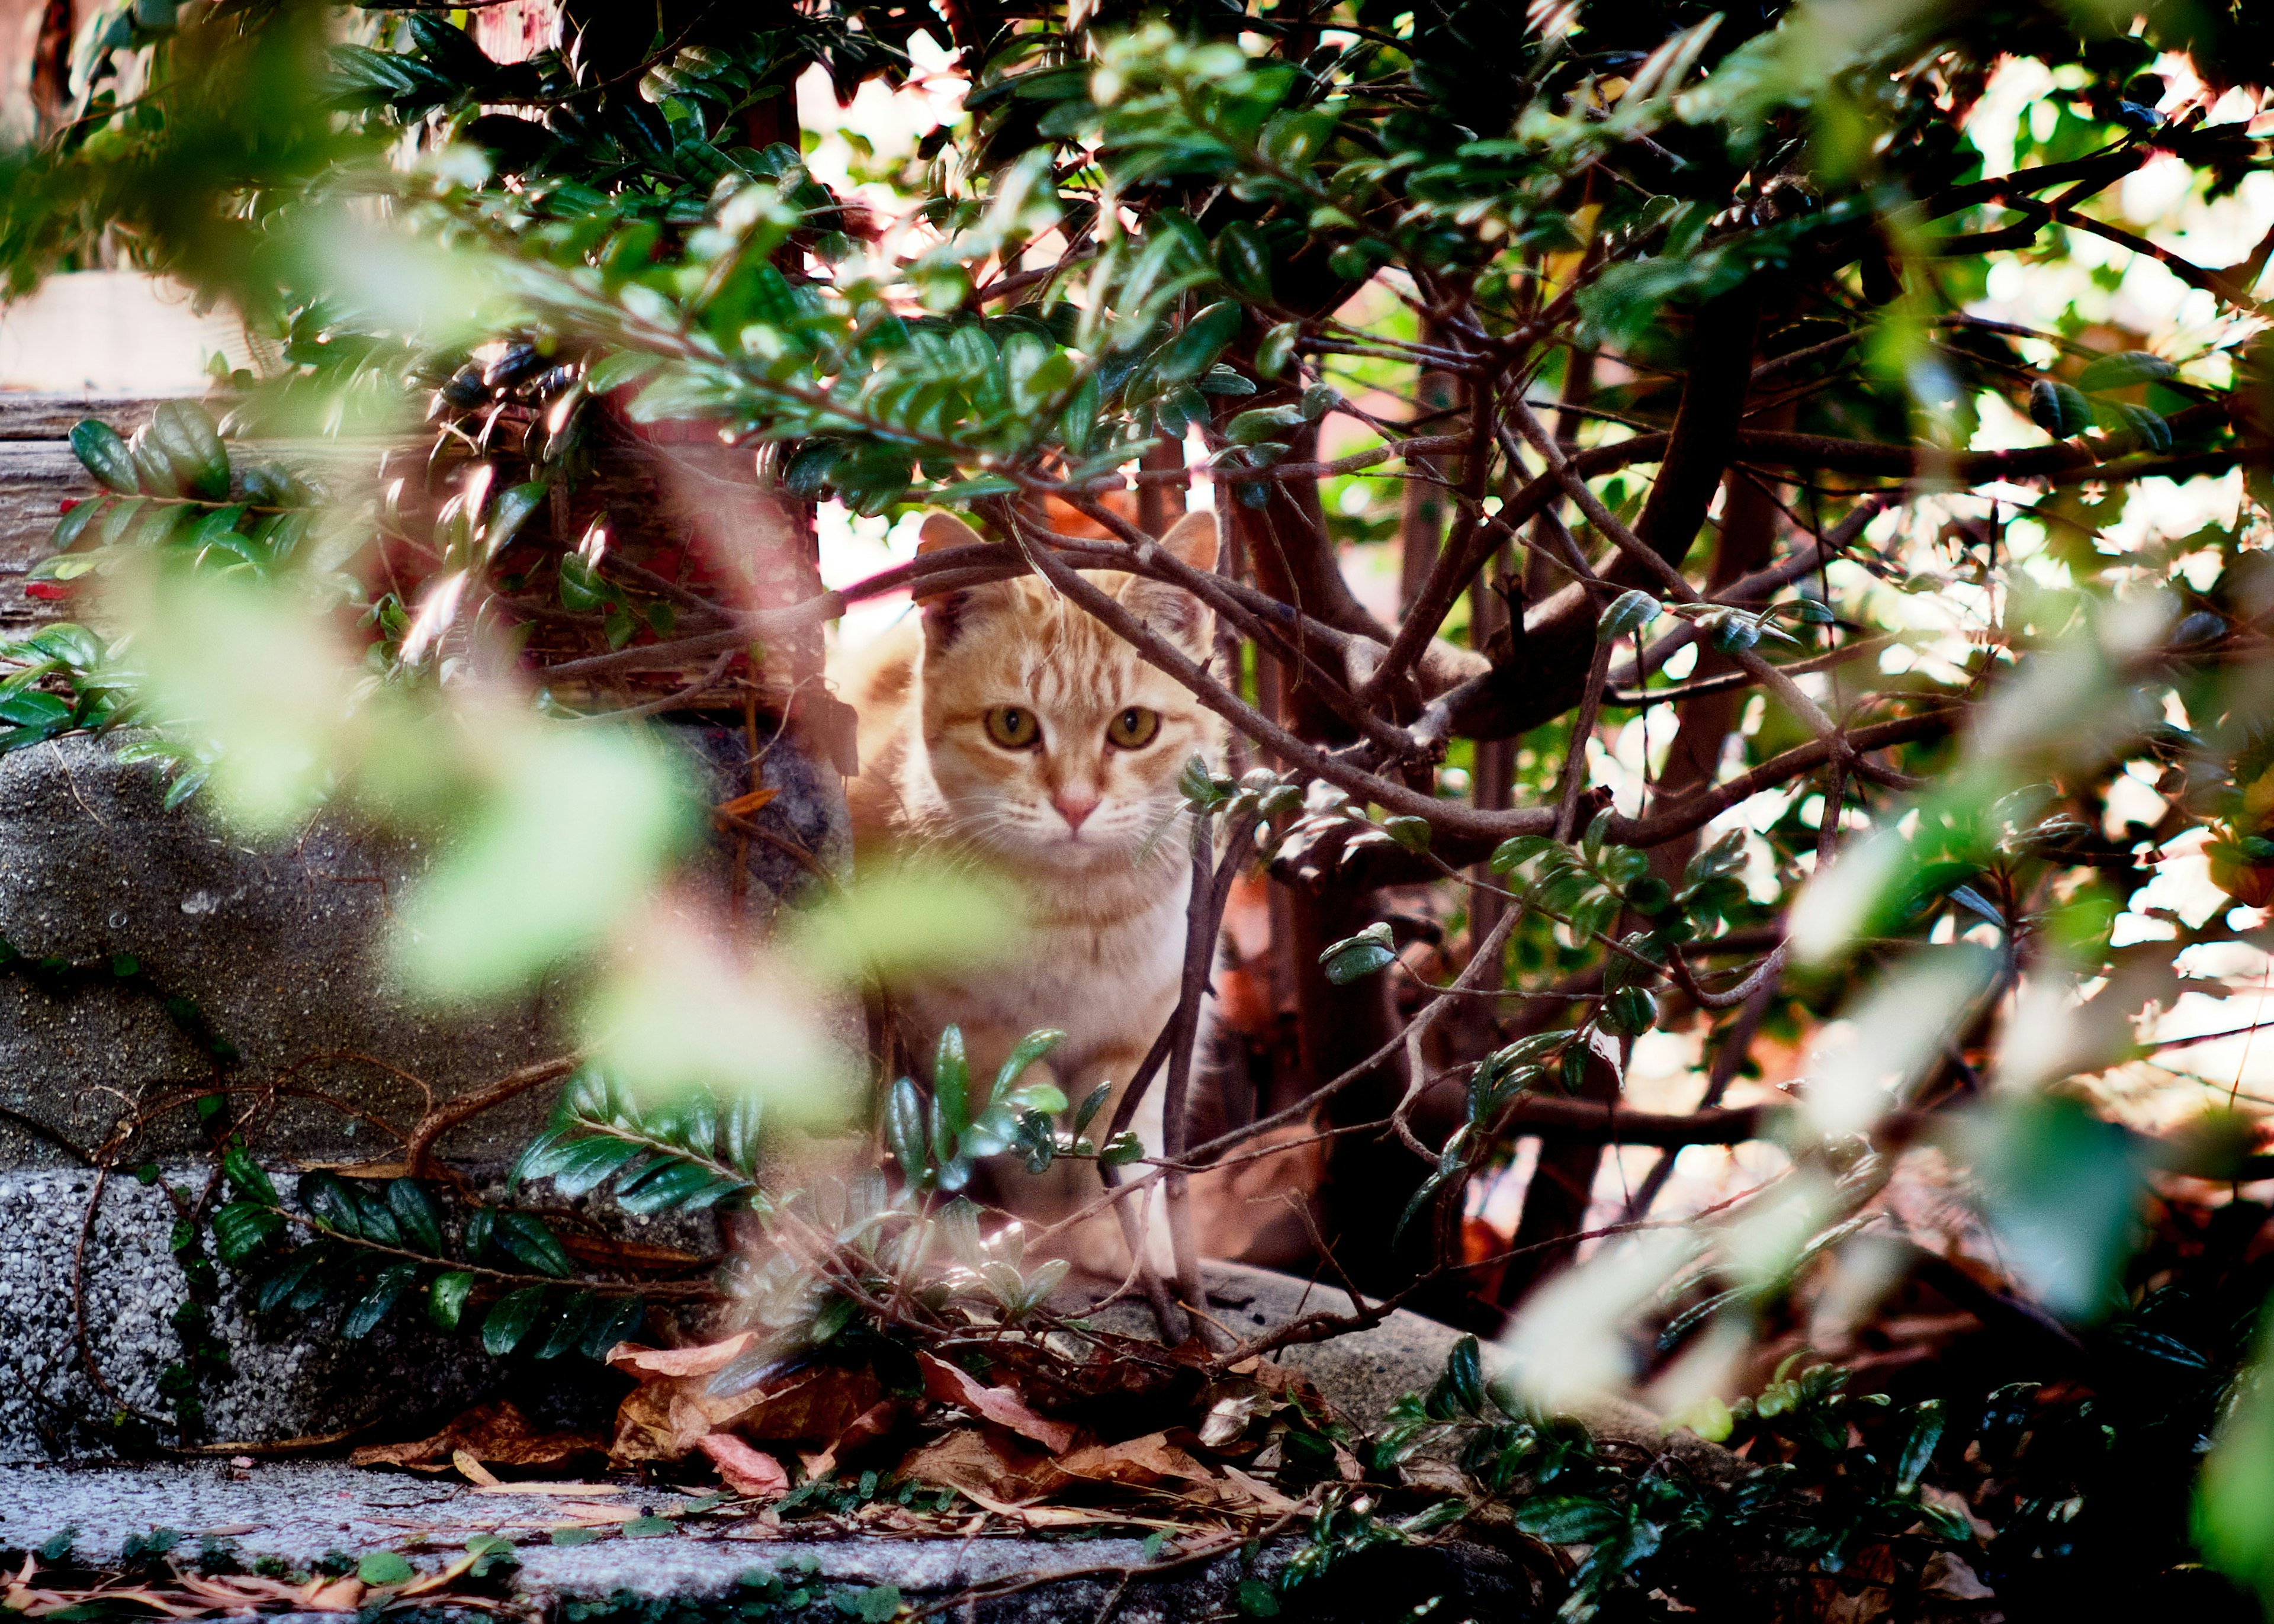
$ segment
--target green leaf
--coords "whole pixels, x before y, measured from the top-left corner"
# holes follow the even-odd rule
[[[1256,351],[1255,370],[1265,378],[1276,379],[1285,371],[1293,356],[1294,347],[1300,335],[1300,322],[1290,321],[1273,326]]]
[[[886,1583],[858,1590],[840,1589],[831,1594],[830,1602],[838,1611],[868,1624],[885,1624],[899,1613],[903,1605],[901,1593],[896,1584]]]
[[[677,1530],[677,1523],[672,1520],[652,1515],[642,1515],[621,1525],[623,1538],[636,1539],[651,1538],[671,1535]]]
[[[1234,1600],[1240,1613],[1249,1617],[1269,1618],[1277,1616],[1282,1609],[1277,1593],[1269,1583],[1256,1578],[1247,1578],[1240,1581],[1234,1592]]]
[[[366,1335],[393,1310],[415,1282],[418,1266],[406,1262],[393,1265],[382,1271],[366,1293],[350,1308],[341,1322],[340,1335],[352,1341]]]
[[[500,1210],[496,1213],[494,1235],[497,1244],[510,1256],[530,1267],[559,1279],[568,1277],[575,1270],[572,1260],[541,1218],[526,1212]]]
[[[212,417],[200,403],[184,400],[168,400],[156,408],[148,431],[150,442],[164,455],[181,489],[211,501],[225,499],[230,492],[230,459]]]
[[[1915,1410],[1915,1423],[1896,1464],[1895,1489],[1898,1493],[1908,1494],[1916,1489],[1930,1463],[1946,1427],[1941,1400],[1929,1400],[1919,1404]]]
[[[1434,831],[1426,818],[1411,815],[1399,815],[1385,819],[1382,827],[1399,846],[1416,853],[1425,853],[1429,849]]]
[[[1225,426],[1224,436],[1234,444],[1251,446],[1266,441],[1284,440],[1288,434],[1304,425],[1307,419],[1300,406],[1287,406],[1253,409],[1238,414]]]
[[[430,1317],[435,1324],[446,1330],[454,1330],[459,1325],[466,1301],[477,1280],[471,1272],[449,1271],[437,1276],[430,1287],[428,1310]]]
[[[1502,842],[1492,854],[1488,864],[1495,872],[1506,874],[1546,852],[1559,849],[1562,843],[1547,835],[1527,835],[1513,837]]]
[[[1056,1029],[1040,1028],[1029,1032],[1016,1044],[998,1071],[990,1096],[990,1101],[1001,1101],[1025,1071],[1065,1040],[1065,1033]]]
[[[675,1209],[704,1192],[716,1182],[709,1169],[695,1162],[674,1159],[661,1159],[618,1187],[617,1202],[626,1212],[639,1215],[647,1215]]]
[[[2098,358],[2088,365],[2077,378],[2077,387],[2088,392],[2112,390],[2142,382],[2168,379],[2177,374],[2178,368],[2170,361],[2144,350],[2130,350]]]
[[[362,1237],[360,1209],[344,1182],[330,1172],[319,1170],[305,1175],[298,1183],[297,1192],[301,1206],[312,1216],[331,1229],[354,1239]]]
[[[2083,432],[2092,423],[2091,405],[2082,392],[2068,384],[2052,380],[2040,380],[2032,385],[2029,403],[2029,415],[2035,423],[2057,439],[2071,439]]]
[[[589,1359],[602,1360],[614,1346],[632,1337],[644,1319],[644,1301],[638,1295],[602,1300],[588,1318],[581,1350]]]
[[[358,1564],[357,1575],[365,1585],[374,1588],[395,1587],[407,1583],[416,1577],[416,1570],[404,1557],[394,1552],[379,1552],[363,1557]]]
[[[660,370],[664,364],[663,357],[645,350],[614,351],[593,364],[586,373],[586,385],[593,395],[606,395],[638,381]]]
[[[1236,302],[1224,301],[1210,304],[1196,314],[1186,327],[1156,352],[1151,362],[1154,376],[1163,385],[1187,381],[1204,373],[1238,335],[1245,318],[1242,307]]]
[[[405,1244],[431,1256],[441,1256],[444,1246],[439,1210],[422,1185],[416,1179],[400,1178],[389,1182],[386,1199]]]
[[[529,1334],[542,1310],[548,1288],[531,1285],[506,1295],[491,1306],[484,1320],[480,1339],[486,1353],[501,1357],[512,1352]]]
[[[895,1081],[887,1096],[885,1124],[887,1143],[911,1186],[921,1189],[930,1186],[932,1170],[924,1122],[924,1101],[912,1079],[903,1077]]]
[[[509,1169],[504,1190],[509,1199],[525,1180],[551,1177],[569,1153],[572,1147],[582,1142],[561,1129],[552,1129],[539,1134],[524,1147]]]
[[[1114,1085],[1108,1083],[1098,1087],[1084,1099],[1076,1113],[1073,1131],[1078,1137],[1111,1097]]]
[[[216,1255],[222,1262],[234,1266],[247,1260],[285,1229],[287,1220],[275,1207],[253,1200],[226,1204],[215,1211],[211,1222]]]
[[[532,1350],[534,1358],[549,1361],[581,1347],[596,1300],[591,1292],[576,1292],[553,1314],[543,1335]]]
[[[497,495],[484,529],[483,540],[487,552],[493,556],[508,545],[528,521],[544,505],[549,487],[544,481],[534,481],[514,485]]]
[[[1465,1414],[1473,1417],[1482,1413],[1485,1402],[1480,1347],[1475,1335],[1465,1335],[1457,1342],[1449,1357],[1444,1378],[1451,1395]]]
[[[1636,1036],[1649,1030],[1656,1023],[1657,1011],[1655,999],[1648,990],[1637,985],[1619,988],[1606,998],[1602,1011],[1602,1024],[1610,1030],[1625,1036]]]
[[[755,1089],[745,1087],[736,1090],[721,1124],[720,1154],[728,1163],[744,1175],[754,1175],[762,1147],[763,1097]]]
[[[969,1071],[962,1034],[959,1026],[952,1023],[942,1030],[936,1050],[932,1080],[934,1095],[946,1135],[935,1147],[936,1154],[944,1157],[951,1153],[953,1143],[970,1124]]]
[[[1603,1501],[1576,1495],[1544,1497],[1520,1502],[1513,1509],[1513,1522],[1524,1531],[1547,1543],[1558,1545],[1600,1544],[1627,1529],[1626,1518],[1614,1507]]]
[[[609,1135],[594,1135],[573,1141],[566,1147],[551,1175],[556,1194],[571,1199],[583,1195],[604,1184],[643,1152],[643,1147],[631,1141]]]
[[[102,485],[123,495],[139,494],[140,485],[135,465],[124,438],[101,421],[88,417],[79,422],[69,433],[71,446],[78,459]]]
[[[602,1537],[602,1530],[584,1527],[567,1527],[553,1530],[549,1536],[549,1543],[557,1547],[577,1546],[595,1542]]]
[[[1647,625],[1661,613],[1661,604],[1649,593],[1635,589],[1623,593],[1604,613],[1598,623],[1597,636],[1598,643],[1608,643],[1636,631]]]
[[[1103,1165],[1117,1167],[1135,1162],[1144,1155],[1142,1142],[1134,1132],[1125,1132],[1106,1141],[1099,1149],[1098,1160]]]
[[[2168,423],[2161,415],[2147,407],[2128,402],[2105,402],[2101,410],[2104,423],[2115,431],[2129,433],[2137,439],[2144,448],[2157,455],[2169,454],[2174,442]]]
[[[244,1199],[273,1207],[281,1205],[278,1194],[268,1177],[243,1146],[232,1144],[223,1154],[223,1170],[230,1182]]]
[[[1379,921],[1354,936],[1332,944],[1320,953],[1319,960],[1329,982],[1337,986],[1346,985],[1378,973],[1395,960],[1396,955],[1389,923]]]
[[[1267,304],[1272,298],[1271,252],[1260,233],[1246,222],[1233,222],[1218,234],[1212,252],[1217,271],[1232,291],[1250,304]]]

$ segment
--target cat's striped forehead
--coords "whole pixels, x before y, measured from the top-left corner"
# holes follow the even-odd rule
[[[1158,710],[1196,704],[1180,684],[1148,663],[1104,624],[1037,578],[1016,578],[973,594],[955,613],[952,635],[933,642],[925,659],[926,679],[934,702],[987,704],[1020,698],[1046,712],[1097,717],[1140,700]],[[1198,658],[1205,658],[1206,618],[1189,596],[1116,572],[1090,572],[1088,577]]]

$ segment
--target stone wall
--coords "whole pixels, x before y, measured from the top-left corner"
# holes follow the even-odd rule
[[[72,736],[0,757],[0,1462],[100,1451],[117,1440],[107,1425],[118,1411],[172,1414],[161,1384],[184,1346],[172,1317],[189,1295],[169,1242],[176,1215],[169,1187],[198,1199],[212,1173],[194,1096],[220,1084],[252,1111],[258,1154],[288,1190],[296,1169],[388,1162],[427,1103],[459,1100],[568,1047],[554,1004],[541,991],[497,1008],[445,1013],[406,997],[389,974],[383,948],[389,908],[434,853],[320,818],[292,839],[254,847],[209,822],[196,801],[169,812],[157,768],[119,761],[110,743]],[[344,1344],[330,1336],[329,1318],[256,1314],[223,1270],[209,1328],[230,1365],[199,1379],[202,1441],[295,1439],[460,1407],[494,1383],[553,1386],[554,1372],[483,1360],[466,1337],[444,1337],[401,1313],[369,1343]],[[779,792],[761,820],[834,868],[847,860],[847,831],[838,780],[791,739],[767,752],[762,780]],[[553,1094],[546,1086],[467,1122],[438,1145],[453,1163],[491,1179],[538,1125]],[[749,841],[747,904],[761,916],[813,882],[780,846]],[[720,784],[740,784],[739,735],[672,728]],[[96,1204],[94,1163],[111,1167]]]

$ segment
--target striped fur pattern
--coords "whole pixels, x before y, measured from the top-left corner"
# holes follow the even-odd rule
[[[946,970],[892,991],[910,1042],[923,1055],[950,1021],[963,1027],[976,1082],[1029,1029],[1055,1026],[1068,1034],[1048,1063],[1071,1097],[1083,1097],[1102,1080],[1124,1085],[1174,1007],[1182,959],[1190,865],[1176,779],[1191,756],[1220,757],[1223,726],[1190,693],[1040,579],[1030,575],[925,599],[920,624],[907,624],[840,671],[840,688],[859,711],[861,771],[849,786],[857,852],[864,862],[912,856],[980,866],[1006,879],[1019,905],[1019,942],[1010,959],[967,971]],[[1204,663],[1211,650],[1212,617],[1193,595],[1164,583],[1110,571],[1089,577],[1148,624]],[[1187,515],[1162,545],[1194,568],[1213,568],[1218,547],[1212,515]],[[990,733],[989,714],[1015,710],[1030,716],[1038,737],[1014,748]],[[980,540],[962,521],[936,514],[924,524],[924,550]],[[1115,743],[1109,729],[1133,709],[1158,718],[1141,748]]]

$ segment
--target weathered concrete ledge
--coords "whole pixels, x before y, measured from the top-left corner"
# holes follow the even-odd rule
[[[929,1539],[863,1536],[753,1538],[749,1521],[685,1516],[659,1537],[555,1547],[546,1530],[566,1521],[559,1498],[476,1491],[463,1485],[304,1462],[235,1468],[220,1462],[140,1468],[35,1467],[0,1475],[0,1551],[26,1551],[70,1528],[83,1556],[101,1557],[158,1528],[182,1533],[185,1557],[207,1537],[223,1541],[245,1567],[266,1557],[304,1570],[328,1558],[397,1551],[422,1572],[438,1569],[478,1534],[516,1541],[513,1599],[557,1617],[561,1603],[667,1599],[727,1613],[743,1574],[767,1568],[807,1587],[812,1605],[776,1617],[844,1620],[837,1596],[890,1583],[915,1608],[946,1601],[945,1617],[975,1624],[1032,1624],[1110,1617],[1118,1624],[1173,1624],[1238,1614],[1233,1596],[1243,1579],[1273,1577],[1296,1543],[1283,1537],[1245,1560],[1238,1546],[1171,1571],[1149,1575],[1142,1542],[1127,1538]],[[1431,1616],[1511,1620],[1539,1616],[1536,1593],[1503,1553],[1456,1542],[1430,1547],[1377,1547],[1337,1567],[1328,1579],[1292,1592],[1281,1617],[1357,1624],[1406,1616],[1433,1596],[1443,1598]],[[687,1503],[683,1492],[663,1487],[622,1500],[670,1519]],[[1037,1581],[1010,1593],[988,1597],[987,1589]]]

